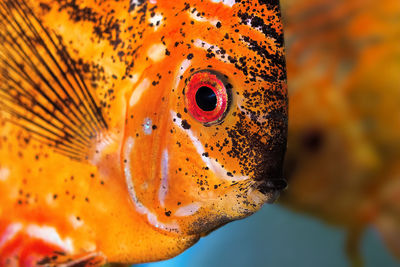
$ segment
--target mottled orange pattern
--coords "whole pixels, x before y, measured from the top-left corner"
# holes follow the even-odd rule
[[[200,237],[230,221],[248,216],[258,210],[265,203],[274,201],[286,184],[282,174],[283,159],[286,147],[287,123],[287,100],[283,34],[278,1],[253,0],[231,1],[159,1],[31,0],[3,0],[0,6],[0,266],[27,266],[67,264],[71,266],[96,266],[107,262],[136,263],[161,260],[175,256],[194,244]],[[211,117],[212,109],[220,110]]]

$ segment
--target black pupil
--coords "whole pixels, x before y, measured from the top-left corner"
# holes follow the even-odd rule
[[[210,88],[206,86],[201,86],[196,93],[196,97],[195,95],[197,106],[204,111],[211,111],[215,109],[217,105],[217,97],[214,91]]]

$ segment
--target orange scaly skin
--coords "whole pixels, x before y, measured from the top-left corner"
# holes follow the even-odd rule
[[[175,256],[192,245],[202,236],[227,222],[247,216],[258,210],[264,203],[273,201],[285,186],[281,171],[286,142],[287,120],[286,76],[283,52],[283,36],[278,2],[261,0],[214,3],[210,1],[138,1],[48,0],[40,1],[9,0],[0,4],[0,111],[0,265],[24,266],[68,264],[99,265],[107,262],[134,263],[162,260]],[[224,83],[228,97],[227,110],[217,121],[204,124],[192,116],[185,97],[192,75],[201,70],[206,78],[212,74]]]

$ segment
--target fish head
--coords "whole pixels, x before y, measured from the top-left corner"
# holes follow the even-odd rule
[[[287,126],[287,91],[282,29],[278,4],[264,3],[260,1],[246,1],[237,4],[217,3],[207,1],[191,5],[174,1],[175,9],[170,1],[161,2],[154,10],[155,16],[162,13],[158,29],[147,36],[136,62],[144,69],[137,76],[133,75],[135,84],[133,92],[128,95],[124,143],[122,149],[121,160],[130,197],[136,210],[152,225],[160,230],[188,234],[204,234],[230,221],[248,216],[258,210],[264,203],[274,201],[287,184],[281,173],[286,146]],[[165,21],[162,16],[175,18]],[[250,14],[246,11],[250,6],[253,10]]]

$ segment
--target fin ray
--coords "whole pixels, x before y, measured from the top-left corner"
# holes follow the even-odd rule
[[[0,112],[2,111],[10,116],[7,120],[19,126],[63,154],[75,159],[83,159],[87,157],[88,149],[96,137],[108,127],[100,107],[97,103],[92,90],[86,85],[84,77],[63,43],[62,38],[53,31],[47,29],[24,0],[15,1],[7,0],[0,3]]]

